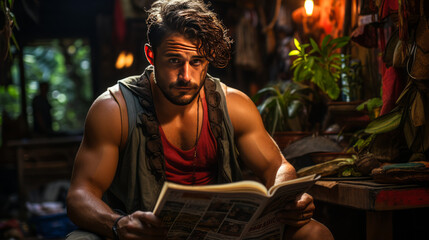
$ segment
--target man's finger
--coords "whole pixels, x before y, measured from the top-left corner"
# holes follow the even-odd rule
[[[139,212],[134,215],[134,217],[138,219],[145,227],[162,227],[162,221],[152,213],[150,212]]]

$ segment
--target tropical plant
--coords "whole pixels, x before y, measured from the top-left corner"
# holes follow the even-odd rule
[[[371,121],[377,118],[379,114],[379,110],[381,107],[383,103],[381,98],[379,97],[375,97],[377,98],[372,98],[367,100],[356,107],[356,110],[361,111],[362,111],[366,110]]]
[[[294,70],[293,75],[294,81],[301,82],[306,82],[310,81],[316,85],[333,100],[338,99],[340,92],[339,82],[342,73],[347,72],[347,64],[344,64],[346,59],[350,56],[339,53],[341,52],[338,51],[349,43],[350,37],[347,36],[333,39],[330,35],[326,35],[319,46],[314,40],[310,38],[310,43],[301,43],[296,39],[294,39],[296,50],[292,50],[289,54],[289,56],[294,56],[298,57],[293,61],[292,69]]]
[[[267,131],[272,135],[277,131],[301,130],[303,124],[298,118],[301,113],[305,113],[306,102],[309,102],[308,93],[311,89],[306,85],[299,83],[289,81],[287,82],[279,82],[275,84],[272,84],[258,91],[252,98],[254,102],[259,105],[257,107],[260,113]]]
[[[400,125],[403,114],[403,109],[397,108],[384,115],[378,117],[374,119],[368,124],[366,128],[360,131],[355,134],[357,139],[354,144],[353,147],[356,152],[358,152],[366,148],[372,142],[376,135],[385,133],[390,132],[398,128]]]

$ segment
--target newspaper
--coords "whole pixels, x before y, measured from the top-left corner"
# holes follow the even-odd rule
[[[280,239],[283,234],[283,226],[277,222],[275,214],[279,210],[283,209],[285,204],[294,200],[298,195],[307,191],[317,179],[315,175],[313,175],[286,182],[282,185],[266,190],[262,184],[256,182],[248,181],[220,185],[202,186],[186,186],[169,183],[165,183],[154,211],[155,215],[161,218],[164,223],[169,229],[166,239],[202,239],[211,240],[218,239],[227,240],[244,239],[248,240],[255,239]]]

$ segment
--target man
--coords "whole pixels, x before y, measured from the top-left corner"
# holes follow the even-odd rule
[[[40,82],[39,85],[39,94],[34,97],[32,101],[33,112],[34,122],[34,133],[38,136],[49,136],[53,134],[52,125],[52,118],[51,111],[52,107],[48,100],[49,84],[48,82]]]
[[[241,164],[252,170],[268,188],[277,182],[297,177],[295,170],[284,158],[276,145],[265,130],[258,111],[251,100],[239,91],[226,86],[207,74],[209,63],[218,67],[224,67],[229,59],[231,42],[222,24],[203,2],[192,0],[161,0],[154,3],[149,11],[148,24],[148,43],[144,49],[150,65],[141,76],[126,78],[96,99],[90,109],[86,120],[84,137],[76,158],[71,184],[67,199],[68,214],[71,220],[83,229],[93,232],[101,236],[116,239],[163,239],[166,233],[160,221],[151,211],[164,181],[171,181],[184,184],[214,184],[242,180]],[[286,225],[287,236],[293,239],[332,239],[330,232],[321,224],[311,219],[314,209],[313,199],[305,193],[278,216]],[[78,231],[69,235],[69,239],[90,239],[89,233]],[[94,234],[91,239],[97,239]]]

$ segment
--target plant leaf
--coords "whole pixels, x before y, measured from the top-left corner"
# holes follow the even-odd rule
[[[310,37],[310,41],[312,48],[313,46],[313,50],[319,53],[320,53],[320,50],[316,42],[311,38]]]
[[[257,107],[261,115],[263,115],[265,111],[265,109],[268,109],[270,105],[275,104],[276,98],[277,97],[272,96],[268,98],[265,101]]]
[[[301,47],[299,42],[295,37],[294,39],[294,44],[296,48],[300,51],[301,51]]]
[[[295,56],[300,54],[300,51],[296,50],[293,50],[289,52],[289,56]]]
[[[18,51],[19,50],[20,50],[18,43],[14,35],[15,34],[11,34],[11,38],[14,44]]]
[[[374,134],[378,134],[382,133],[389,132],[397,128],[400,124],[402,116],[402,111],[398,110],[391,112],[381,116],[369,123],[365,130],[365,133]]]
[[[322,49],[326,48],[329,41],[331,40],[332,36],[328,34],[329,35],[326,35],[322,41],[321,47]]]

